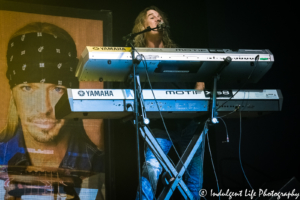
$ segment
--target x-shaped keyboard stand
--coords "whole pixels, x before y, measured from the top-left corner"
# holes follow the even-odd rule
[[[141,126],[139,129],[141,134],[158,160],[165,170],[166,172],[170,174],[172,178],[167,187],[164,188],[162,192],[158,198],[158,200],[168,200],[171,196],[177,187],[185,199],[193,200],[193,196],[182,179],[183,175],[194,155],[201,144],[205,136],[209,129],[205,125],[202,133],[195,134],[192,139],[182,156],[180,161],[177,163],[176,167],[174,167],[158,143],[149,130],[146,126]]]

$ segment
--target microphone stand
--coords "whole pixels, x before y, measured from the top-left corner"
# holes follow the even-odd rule
[[[131,33],[126,36],[122,37],[124,38],[122,39],[126,41],[126,46],[130,46],[132,50],[131,52],[132,56],[132,68],[131,72],[132,74],[129,78],[133,78],[134,86],[134,113],[133,111],[135,118],[134,122],[136,129],[136,136],[137,156],[138,171],[139,187],[139,199],[142,200],[142,187],[141,170],[140,157],[139,138],[139,119],[138,102],[138,98],[142,95],[138,95],[137,86],[137,79],[139,79],[139,77],[136,73],[136,68],[142,59],[142,57],[138,55],[136,59],[135,56],[135,52],[136,50],[133,44],[133,41],[136,36],[143,33],[152,31],[153,30],[159,29],[159,27],[152,28],[151,29],[149,25],[146,29],[140,32],[136,33]]]

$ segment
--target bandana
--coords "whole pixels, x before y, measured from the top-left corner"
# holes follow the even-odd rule
[[[50,83],[58,85],[62,85],[69,88],[78,88],[79,83],[75,75],[75,71],[78,61],[76,57],[77,53],[75,44],[67,41],[64,39],[54,35],[40,32],[33,32],[14,37],[9,41],[7,53],[7,63],[8,67],[6,75],[8,79],[11,88],[19,84],[26,83]]]

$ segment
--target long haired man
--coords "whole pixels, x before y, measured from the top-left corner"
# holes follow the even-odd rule
[[[172,140],[172,142],[165,130],[164,126],[160,120],[151,120],[150,127],[156,139],[166,154],[169,152],[173,142],[178,143],[181,153],[184,152],[195,132],[199,130],[199,122],[194,120],[186,119],[164,119]],[[142,192],[143,199],[148,199],[146,200],[154,199],[158,180],[163,169],[159,162],[148,147],[145,151],[146,161],[143,166],[142,176]],[[198,193],[202,186],[203,178],[203,159],[204,145],[203,142],[194,156],[187,169],[187,173],[183,179],[190,190],[192,192],[195,199],[199,199],[200,197]],[[158,29],[137,36],[134,41],[135,47],[162,48],[173,48],[177,46],[170,38],[170,34],[169,29]],[[142,10],[136,19],[134,27],[132,31],[134,33],[142,31],[148,27],[155,28],[159,23],[164,22],[166,26],[170,26],[168,20],[163,12],[155,6],[152,6]],[[164,83],[162,79],[162,83],[152,83],[152,89],[195,89],[204,90],[204,83],[200,82],[191,84],[178,82],[170,83]]]

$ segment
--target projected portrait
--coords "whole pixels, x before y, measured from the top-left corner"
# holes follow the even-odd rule
[[[86,176],[89,176],[87,172],[96,173],[104,173],[104,155],[90,139],[86,133],[81,120],[73,121],[75,120],[56,119],[54,110],[56,104],[60,98],[67,90],[67,88],[79,88],[79,83],[75,75],[75,70],[78,62],[76,46],[74,41],[70,35],[63,29],[50,23],[34,22],[27,25],[20,29],[12,35],[8,43],[6,56],[7,60],[7,68],[6,75],[12,94],[8,111],[7,124],[0,134],[1,141],[0,146],[0,165],[7,165],[9,169],[13,169],[11,173],[19,173],[11,166],[32,166],[41,167],[41,171],[48,177],[54,171],[58,173],[56,169],[66,169],[70,170],[74,177],[79,176],[75,172],[85,173]],[[81,183],[80,177],[73,181],[66,182],[62,179],[56,180],[56,182],[62,182],[65,186],[64,192],[73,196],[78,194],[74,191],[74,186]],[[64,175],[65,171],[60,171],[60,177],[69,175]],[[26,168],[20,168],[22,173]],[[15,187],[9,192],[16,191]]]

